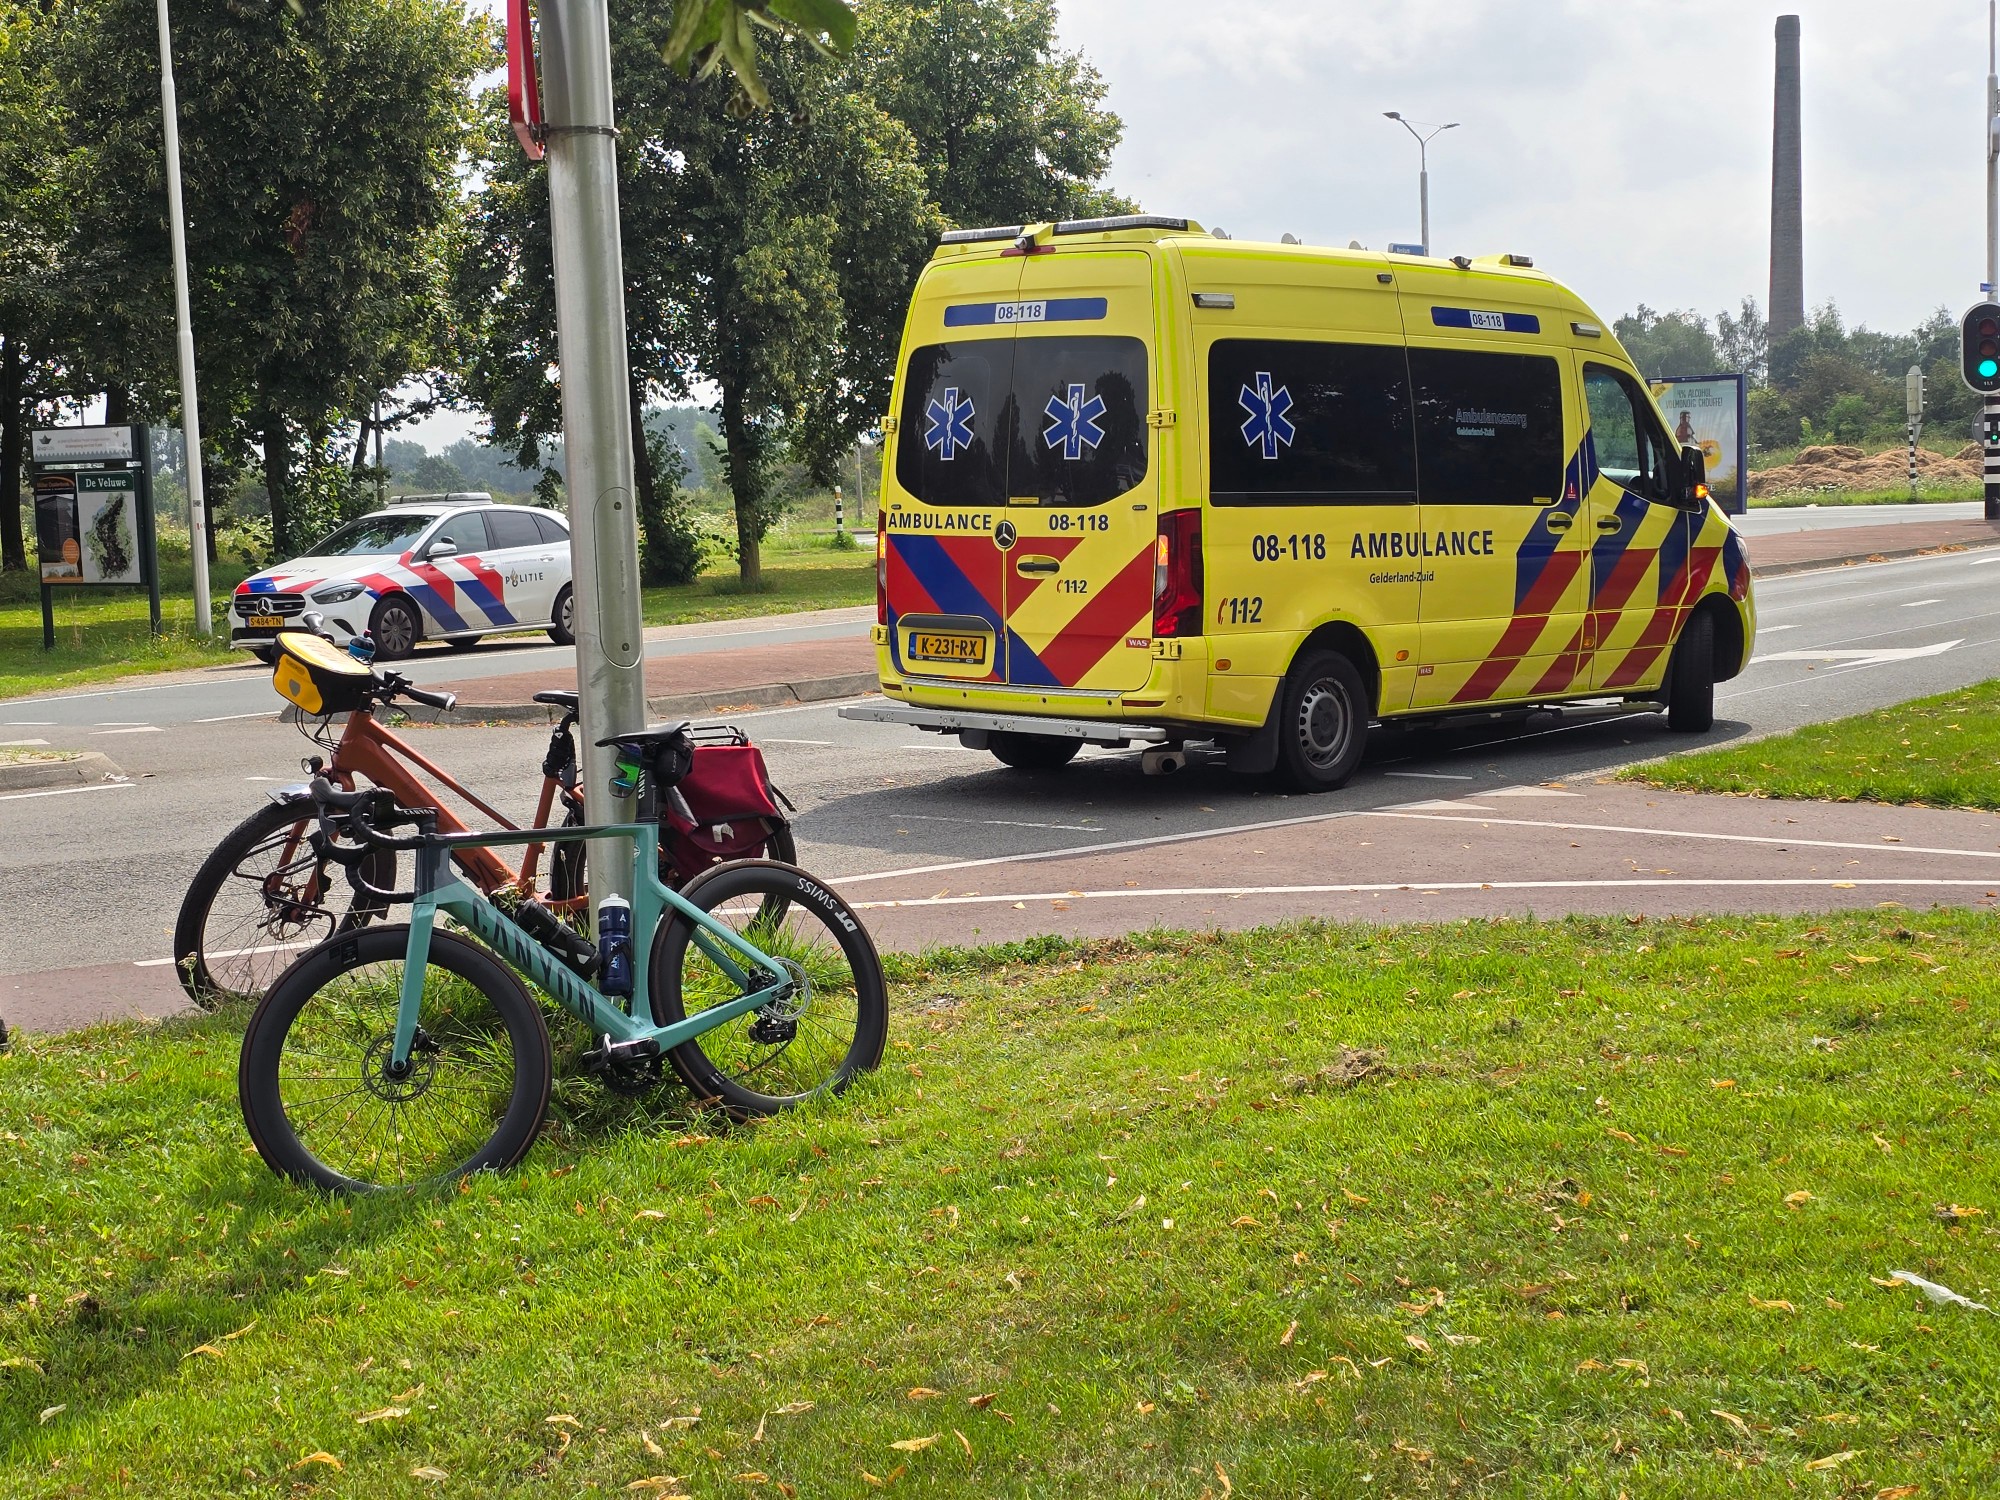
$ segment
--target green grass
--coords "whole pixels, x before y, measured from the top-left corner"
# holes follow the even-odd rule
[[[2000,679],[1858,715],[1810,726],[1743,745],[1693,752],[1621,772],[1624,779],[1685,790],[1785,798],[1896,803],[2000,810]]]
[[[834,549],[827,538],[794,535],[762,550],[763,589],[753,592],[741,590],[734,561],[718,564],[692,585],[648,588],[644,591],[644,619],[648,625],[676,624],[872,604],[875,596],[873,552]]]
[[[902,960],[888,1062],[842,1102],[745,1130],[565,1088],[560,1118],[520,1169],[441,1196],[331,1202],[271,1180],[249,1148],[235,1106],[236,1017],[23,1040],[0,1064],[0,1491],[11,1495],[436,1495],[961,1496],[1754,1496],[1996,1493],[2000,1327],[1883,1282],[1901,1268],[1994,1303],[2000,1074],[1990,914],[1874,912],[1810,918],[1290,929]]]
[[[1907,485],[1867,490],[1832,489],[1803,491],[1796,490],[1751,497],[1749,508],[1793,508],[1811,505],[1840,506],[1962,502],[1982,499],[1983,490],[1979,482],[1921,482],[1916,496],[1911,495]]]

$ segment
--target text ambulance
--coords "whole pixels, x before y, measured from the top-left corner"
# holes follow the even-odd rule
[[[1279,772],[1300,790],[1337,788],[1358,764],[1370,721],[1609,697],[1664,703],[1673,729],[1707,729],[1715,684],[1741,671],[1755,634],[1750,571],[1742,542],[1707,496],[1698,451],[1678,448],[1629,358],[1580,299],[1517,255],[1455,260],[1223,240],[1182,219],[1132,217],[949,233],[914,292],[886,436],[878,550],[878,666],[886,702],[845,711],[951,733],[1019,768],[1061,767],[1083,743],[1175,748],[1189,739],[1219,741],[1233,769]]]

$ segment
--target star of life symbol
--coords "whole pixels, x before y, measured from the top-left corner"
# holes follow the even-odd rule
[[[1064,459],[1071,461],[1079,460],[1086,449],[1093,450],[1104,440],[1105,432],[1097,419],[1105,416],[1106,406],[1101,396],[1091,395],[1086,401],[1084,385],[1074,383],[1067,386],[1067,398],[1051,396],[1045,408],[1045,415],[1051,419],[1051,425],[1044,431],[1045,445],[1050,448],[1061,448]]]
[[[960,398],[957,387],[946,387],[941,398],[930,401],[926,411],[928,422],[925,438],[926,447],[936,450],[941,461],[952,461],[958,450],[971,447],[973,440],[971,424],[974,413],[974,403],[970,397]]]
[[[1290,446],[1297,431],[1286,415],[1293,403],[1286,386],[1277,386],[1274,390],[1270,372],[1257,372],[1254,376],[1255,385],[1244,384],[1239,395],[1239,404],[1249,415],[1240,428],[1246,444],[1253,448],[1261,448],[1261,457],[1267,460],[1277,460],[1281,446]]]

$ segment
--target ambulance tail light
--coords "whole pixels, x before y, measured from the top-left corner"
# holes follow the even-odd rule
[[[887,532],[878,519],[876,539],[875,585],[878,623],[886,624],[888,619],[887,602]]]
[[[1162,638],[1200,635],[1203,625],[1203,571],[1200,509],[1185,509],[1160,514],[1155,556],[1153,637]]]

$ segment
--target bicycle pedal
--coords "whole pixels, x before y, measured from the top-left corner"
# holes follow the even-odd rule
[[[662,1052],[657,1041],[647,1038],[626,1042],[616,1041],[604,1033],[595,1045],[582,1053],[580,1060],[587,1071],[600,1072],[630,1064],[641,1063],[659,1058]]]

